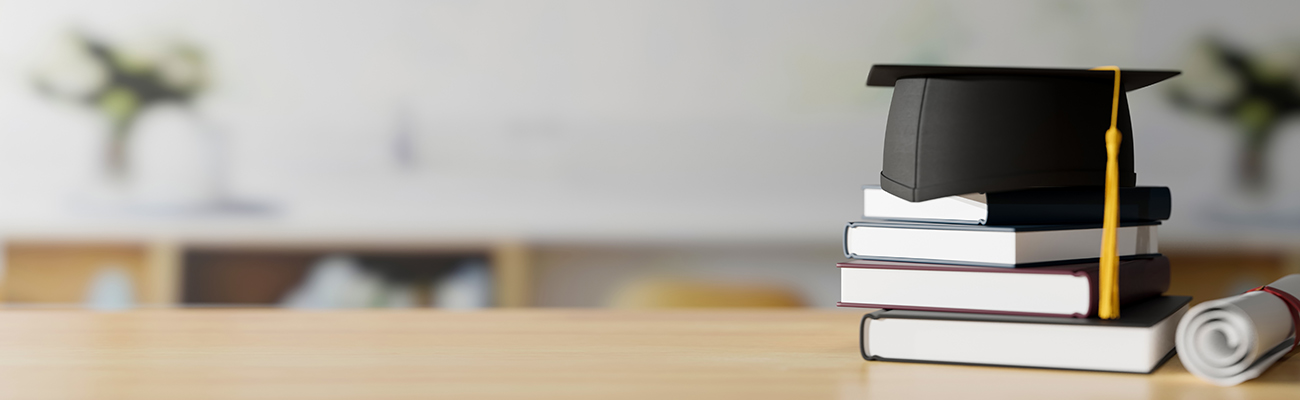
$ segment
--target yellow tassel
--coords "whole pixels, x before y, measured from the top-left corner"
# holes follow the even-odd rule
[[[1115,73],[1110,126],[1105,135],[1105,142],[1107,154],[1103,224],[1103,235],[1101,247],[1098,295],[1098,316],[1103,319],[1115,319],[1119,317],[1118,274],[1117,236],[1118,222],[1118,164],[1117,159],[1123,135],[1117,128],[1118,104],[1121,91],[1120,71],[1117,66],[1096,67],[1094,70],[1111,70]]]

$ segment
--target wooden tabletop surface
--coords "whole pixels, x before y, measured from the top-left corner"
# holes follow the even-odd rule
[[[152,310],[119,312],[0,310],[0,397],[28,399],[61,398],[184,399],[227,398],[277,399],[486,398],[716,399],[917,398],[1300,398],[1300,362],[1293,358],[1278,364],[1260,378],[1232,388],[1217,388],[1188,375],[1176,358],[1152,375],[892,363],[862,361],[855,346],[860,313],[835,310],[702,310],[664,311],[588,310],[508,310],[473,312],[395,311],[301,312],[268,310]]]

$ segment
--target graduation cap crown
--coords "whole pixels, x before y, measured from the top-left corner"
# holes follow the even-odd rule
[[[886,192],[913,202],[953,195],[1055,186],[1099,186],[1104,182],[1107,153],[1100,141],[1111,121],[1115,76],[1113,71],[1065,69],[874,65],[868,74],[867,85],[895,87],[887,121],[881,185]],[[1135,187],[1131,122],[1125,92],[1142,88],[1177,75],[1177,71],[1123,70],[1115,125],[1123,135],[1118,157],[1120,187]]]

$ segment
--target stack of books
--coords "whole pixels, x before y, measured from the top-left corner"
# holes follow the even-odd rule
[[[865,186],[863,220],[848,223],[844,232],[844,253],[852,260],[838,264],[841,275],[841,307],[881,308],[863,317],[860,338],[862,357],[873,360],[1008,366],[1149,373],[1174,354],[1173,332],[1191,298],[1163,295],[1170,283],[1170,261],[1158,253],[1158,225],[1170,215],[1171,192],[1165,187],[1129,187],[1120,189],[1120,222],[1117,247],[1121,259],[1118,276],[1121,319],[1097,319],[1098,278],[1104,189],[1100,187],[1058,187],[950,196],[912,203],[897,197],[876,186]]]

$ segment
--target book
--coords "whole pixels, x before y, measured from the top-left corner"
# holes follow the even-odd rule
[[[864,316],[860,328],[860,352],[868,361],[889,361],[1021,367],[1143,373],[1150,373],[1174,355],[1174,332],[1191,298],[1184,296],[1161,296],[1122,308],[1119,319],[1106,320],[1091,318],[1082,319],[900,310],[877,311]]]
[[[995,225],[1030,225],[1091,224],[1102,223],[1104,190],[1102,186],[1037,188],[1004,192],[978,193],[943,197],[919,202],[910,202],[890,194],[877,185],[863,185],[864,208],[863,217],[867,219]],[[1168,187],[1132,187],[1119,189],[1119,216],[1121,222],[1141,222],[1167,220],[1171,212],[1171,195]]]
[[[875,260],[1004,267],[1025,267],[1097,259],[1102,238],[1101,225],[1052,225],[998,226],[886,221],[862,221],[847,223],[842,246],[847,258]],[[1126,258],[1158,254],[1157,232],[1158,222],[1122,223],[1117,234],[1118,255]]]
[[[841,273],[841,294],[839,306],[904,310],[938,311],[1081,318],[1096,315],[1099,263],[1090,262],[1027,268],[1007,268],[880,261],[855,260],[837,264]],[[1168,289],[1170,282],[1170,264],[1165,256],[1124,260],[1119,267],[1119,295],[1121,304],[1130,304],[1161,295]]]

